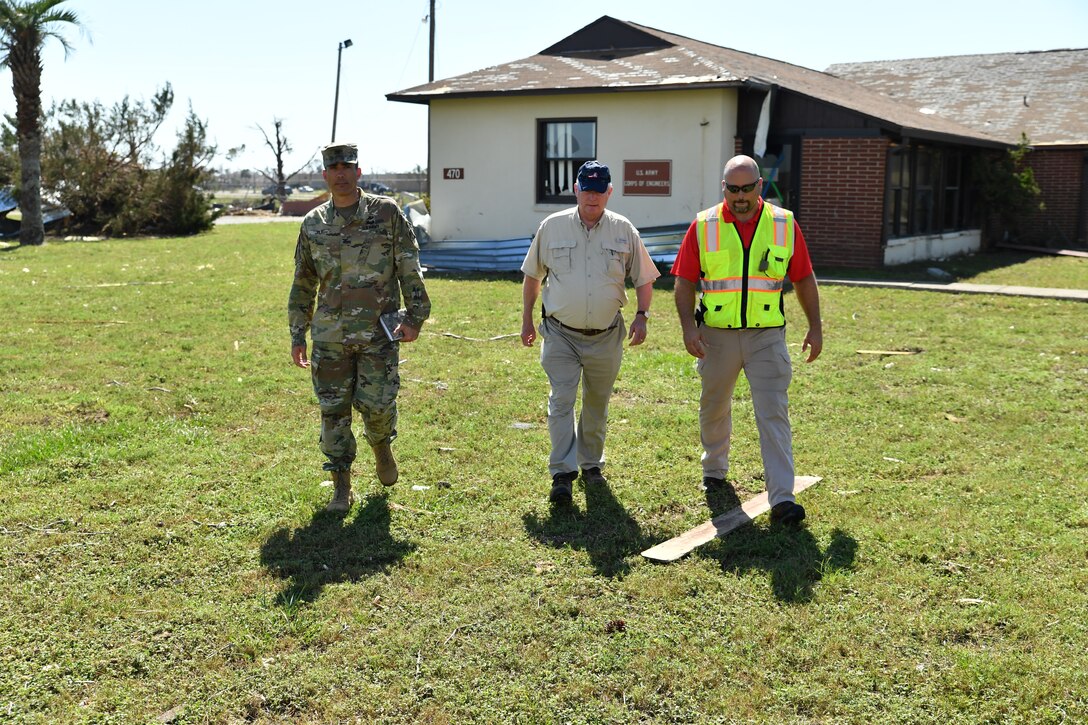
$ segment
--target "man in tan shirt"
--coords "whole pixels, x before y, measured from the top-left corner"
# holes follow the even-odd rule
[[[542,339],[541,363],[549,379],[548,425],[551,444],[549,469],[553,482],[549,500],[555,504],[569,503],[580,466],[586,485],[606,485],[602,472],[608,403],[621,363],[624,334],[634,346],[645,341],[653,283],[660,275],[644,246],[638,232],[628,219],[605,208],[613,189],[608,166],[591,160],[580,167],[575,187],[576,207],[547,216],[537,231],[521,268],[524,274],[522,343],[529,348],[537,337],[532,310],[542,291],[542,316],[539,332]],[[628,334],[620,310],[627,302],[625,280],[629,277],[635,287],[637,309]],[[574,406],[580,379],[582,383],[582,409],[575,427]]]

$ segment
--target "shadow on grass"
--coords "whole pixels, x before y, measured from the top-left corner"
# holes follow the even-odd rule
[[[716,517],[734,508],[741,506],[741,502],[733,485],[727,479],[723,485],[719,486],[713,486],[704,489],[707,506],[711,514],[711,518]]]
[[[305,526],[291,530],[284,528],[277,530],[266,540],[261,550],[261,563],[274,575],[288,580],[285,588],[275,600],[280,606],[293,606],[300,602],[311,602],[317,599],[326,584],[356,580],[394,566],[417,547],[414,543],[395,540],[390,533],[390,513],[387,496],[383,493],[367,496],[352,518],[319,510]]]
[[[812,533],[805,526],[797,529],[772,525],[768,528],[751,525],[746,525],[701,549],[698,555],[718,561],[723,572],[739,576],[753,570],[762,570],[770,573],[772,590],[776,599],[788,603],[806,603],[812,600],[816,583],[829,573],[852,569],[857,552],[857,541],[840,529],[833,529],[829,545],[822,552]]]
[[[812,600],[814,585],[829,572],[852,569],[857,549],[857,541],[837,528],[832,533],[832,540],[825,551],[821,551],[815,539],[806,527],[795,529],[781,526],[759,527],[747,524],[698,550],[701,556],[717,560],[724,572],[740,575],[752,570],[761,569],[770,572],[773,595],[781,601],[792,603],[804,603]],[[712,519],[743,504],[732,485],[728,481],[723,485],[706,489],[706,501]]]
[[[575,490],[575,503],[551,507],[548,517],[543,519],[534,513],[523,515],[524,525],[530,536],[547,545],[557,548],[569,547],[585,551],[598,575],[622,579],[631,569],[625,557],[640,552],[652,543],[641,530],[639,525],[613,495],[608,485],[584,484],[585,511],[577,509],[578,489]]]

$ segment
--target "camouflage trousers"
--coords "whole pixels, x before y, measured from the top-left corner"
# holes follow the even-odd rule
[[[311,357],[312,383],[321,409],[320,449],[328,460],[322,468],[329,471],[349,470],[356,456],[356,440],[352,430],[352,407],[360,413],[367,442],[372,446],[391,441],[396,437],[397,408],[396,401],[400,383],[398,368],[398,347],[395,343],[383,348],[320,342],[314,342]]]

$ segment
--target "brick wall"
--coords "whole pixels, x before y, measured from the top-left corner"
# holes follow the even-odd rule
[[[820,266],[866,268],[883,268],[882,224],[886,153],[889,143],[886,138],[806,138],[802,139],[800,182],[800,208],[795,210],[818,275]]]
[[[1024,241],[1042,246],[1061,247],[1083,244],[1085,240],[1076,240],[1078,215],[1081,211],[1082,176],[1084,169],[1084,150],[1047,149],[1032,150],[1027,158],[1042,193],[1042,200],[1046,206],[1045,211],[1035,214],[1031,220],[1020,229]]]

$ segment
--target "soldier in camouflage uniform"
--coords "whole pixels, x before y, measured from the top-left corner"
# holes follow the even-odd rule
[[[302,223],[295,251],[295,271],[288,310],[293,362],[298,367],[311,369],[313,386],[321,408],[320,448],[327,460],[323,468],[332,473],[336,493],[327,510],[343,512],[349,510],[353,501],[349,471],[356,456],[356,441],[351,429],[352,407],[360,412],[367,441],[374,450],[377,476],[383,485],[394,485],[399,473],[390,444],[396,436],[399,342],[391,340],[380,324],[379,315],[399,310],[402,293],[406,314],[392,334],[403,342],[414,342],[430,311],[430,302],[423,282],[414,231],[395,201],[387,197],[368,194],[360,190],[357,145],[339,142],[322,148],[324,174],[332,199],[309,212]],[[307,359],[306,336],[308,328],[313,342],[312,355]]]

